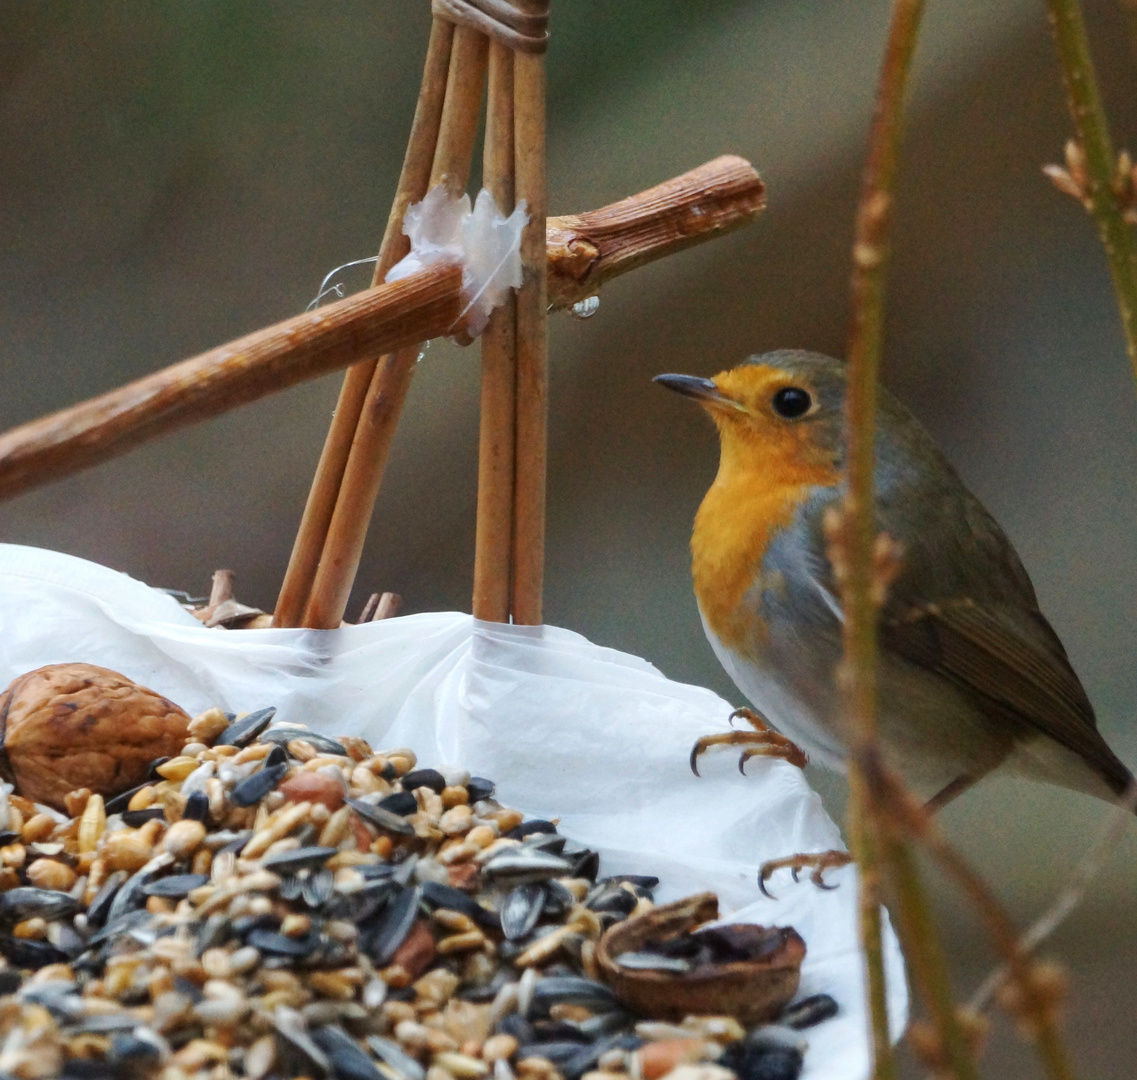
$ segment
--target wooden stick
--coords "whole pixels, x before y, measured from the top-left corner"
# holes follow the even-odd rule
[[[362,624],[372,621],[380,621],[397,616],[402,600],[401,595],[391,592],[372,593],[361,612],[357,623]]]
[[[440,266],[268,327],[75,406],[34,421],[0,435],[0,499],[109,459],[144,441],[255,400],[292,385],[343,368],[366,357],[445,333],[462,311],[461,270],[454,266]]]
[[[292,385],[361,361],[379,351],[449,332],[461,309],[459,275],[452,268],[437,268],[389,286],[384,285],[258,331],[92,399],[0,434],[0,500],[94,465],[187,424],[203,420]],[[722,157],[669,182],[679,200],[674,206],[663,206],[650,190],[598,211],[548,220],[549,299],[556,309],[596,291],[597,283],[752,220],[762,210],[762,185],[757,173],[740,158]],[[652,220],[677,217],[690,223],[691,231],[653,227]],[[609,226],[618,207],[623,225],[619,231]],[[594,227],[597,220],[610,222],[603,230]],[[422,303],[438,307],[417,311]]]
[[[381,483],[390,447],[421,346],[417,344],[384,357],[379,362],[364,405],[311,592],[300,625],[328,630],[340,625],[357,571],[368,526]]]
[[[482,373],[480,415],[478,492],[472,612],[476,618],[507,623],[510,611],[510,566],[513,537],[513,511],[516,367],[514,354],[516,307],[512,294],[491,316],[482,337]],[[509,48],[493,40],[490,44],[486,129],[483,162],[484,183],[504,215],[511,214],[514,204],[513,55]]]
[[[210,596],[207,604],[208,608],[215,608],[226,601],[231,600],[234,595],[234,589],[235,573],[230,569],[220,569],[213,572]]]
[[[381,597],[379,593],[372,593],[363,608],[357,621],[357,624],[362,624],[371,621],[377,610]]]
[[[274,626],[298,626],[315,576],[363,404],[378,362],[375,356],[348,368],[308,497],[274,613]],[[420,92],[402,170],[372,280],[373,287],[382,283],[389,269],[407,253],[410,243],[401,231],[406,208],[426,195],[443,108],[454,28],[447,20],[434,18]]]
[[[307,627],[329,629],[340,625],[350,595],[393,438],[420,349],[418,344],[382,358],[373,376],[354,437],[302,622]],[[466,188],[485,80],[487,57],[487,39],[469,28],[458,26],[454,31],[446,93],[429,184],[430,189],[443,182],[455,194]]]
[[[544,561],[547,434],[546,243],[545,71],[543,54],[517,54],[514,58],[515,102],[515,167],[517,200],[526,200],[530,220],[523,233],[521,245],[523,280],[517,297],[516,386],[516,432],[513,559],[511,608],[515,623],[538,626],[543,622],[542,604]]]
[[[402,603],[402,597],[398,594],[391,592],[384,592],[381,596],[371,621],[380,621],[397,616]]]
[[[457,26],[455,30],[445,105],[429,185],[432,190],[438,183],[445,183],[451,193],[461,195],[467,184],[486,77],[488,43],[484,36],[465,26]]]
[[[752,165],[741,157],[726,154],[681,175],[609,206],[582,214],[548,218],[546,232],[548,259],[548,302],[553,309],[565,308],[597,292],[607,280],[657,259],[744,226],[766,209],[766,187]]]

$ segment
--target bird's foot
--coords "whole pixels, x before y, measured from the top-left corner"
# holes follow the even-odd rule
[[[809,762],[806,753],[787,737],[773,730],[763,718],[748,708],[739,708],[730,715],[731,723],[737,718],[745,719],[752,727],[754,731],[736,731],[703,737],[697,740],[692,748],[689,761],[692,771],[698,776],[698,759],[712,747],[724,745],[744,747],[740,755],[738,765],[739,771],[744,774],[746,762],[752,757],[757,756],[781,758],[802,769]]]
[[[839,850],[830,850],[824,852],[799,854],[767,861],[760,867],[758,882],[761,892],[769,898],[775,899],[766,887],[766,883],[775,872],[782,869],[791,869],[794,882],[799,882],[799,874],[804,870],[811,870],[810,879],[816,887],[829,891],[838,887],[826,883],[823,876],[825,871],[848,865],[854,860],[848,852]]]

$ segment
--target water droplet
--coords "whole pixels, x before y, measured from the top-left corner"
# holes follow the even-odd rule
[[[570,310],[572,315],[580,319],[586,319],[592,317],[597,311],[601,302],[597,295],[592,295],[575,303]]]

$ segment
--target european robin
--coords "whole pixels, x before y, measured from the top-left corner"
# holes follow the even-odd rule
[[[875,474],[877,528],[901,544],[902,562],[881,612],[879,736],[885,759],[918,796],[938,808],[997,767],[1114,801],[1134,779],[1099,734],[1090,702],[1054,630],[1040,611],[1030,579],[1002,529],[961,480],[922,426],[897,398],[880,389]],[[691,544],[695,592],[705,631],[716,655],[741,691],[772,724],[825,766],[840,768],[844,753],[842,704],[835,677],[842,654],[842,609],[823,534],[823,516],[843,498],[846,368],[841,361],[805,351],[780,351],[756,357],[711,379],[663,374],[656,381],[701,403],[718,427],[722,450],[717,476],[697,512]],[[747,735],[702,741],[746,741]]]

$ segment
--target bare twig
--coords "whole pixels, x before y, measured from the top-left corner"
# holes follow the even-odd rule
[[[395,431],[411,381],[419,349],[417,345],[382,357],[373,374],[354,434],[318,564],[302,618],[303,626],[331,629],[341,623],[355,577]],[[443,183],[454,196],[465,190],[467,183],[484,88],[488,48],[485,37],[466,26],[455,27],[445,94],[428,186],[429,190]]]
[[[1137,785],[1132,785],[1114,811],[1109,814],[1098,837],[1076,870],[1072,878],[1037,920],[1019,939],[1018,948],[1025,955],[1033,954],[1041,943],[1052,935],[1082,901],[1090,885],[1102,870],[1107,860],[1118,844],[1124,831],[1132,825],[1134,811],[1137,807]],[[987,977],[972,997],[967,1008],[977,1013],[984,1010],[999,989],[1014,975],[1009,964],[1003,963]]]
[[[380,593],[372,593],[369,597],[360,613],[357,624],[363,624],[372,621],[380,601]]]
[[[399,594],[391,592],[384,592],[381,597],[372,621],[382,621],[397,616],[402,604],[402,598]]]
[[[921,996],[934,1020],[936,1053],[941,1068],[960,1080],[977,1077],[972,1051],[962,1029],[951,992],[950,975],[927,895],[923,887],[912,847],[905,839],[894,836],[886,841],[888,871],[895,888],[894,912],[906,954]]]
[[[845,570],[842,584],[845,654],[843,678],[851,735],[850,786],[850,838],[860,871],[860,930],[866,961],[875,1078],[889,1080],[896,1076],[886,1007],[880,907],[879,834],[874,795],[865,766],[876,754],[878,614],[873,598],[874,493],[873,480],[877,373],[881,348],[884,274],[894,181],[902,125],[904,97],[922,9],[922,0],[894,0],[887,46],[881,72],[856,228],[851,296],[852,311],[848,351],[849,368],[848,413],[849,420],[848,483],[842,527]],[[956,1071],[961,1080],[969,1075],[965,1060]]]
[[[751,165],[740,157],[725,154],[695,169],[600,210],[547,219],[546,240],[549,257],[548,280],[549,303],[555,308],[565,307],[596,293],[607,280],[628,270],[745,225],[758,216],[766,206],[765,186]]]
[[[1079,0],[1047,0],[1049,16],[1061,63],[1071,117],[1076,131],[1087,180],[1085,198],[1100,235],[1110,268],[1131,364],[1137,378],[1137,249],[1132,230],[1125,220],[1118,196],[1118,165],[1099,91]]]
[[[233,598],[235,575],[231,569],[219,569],[213,572],[211,590],[207,606],[209,608],[215,608],[221,604]]]
[[[873,787],[882,801],[883,820],[891,827],[918,838],[970,898],[987,928],[995,947],[1008,965],[1017,993],[1016,1018],[1036,1042],[1049,1080],[1073,1080],[1074,1073],[1060,1035],[1054,987],[1048,977],[1043,977],[1021,946],[1016,927],[1001,903],[980,876],[946,839],[932,817],[889,771],[877,765]]]
[[[402,604],[402,597],[398,594],[390,592],[372,593],[361,612],[358,621],[358,625],[373,621],[382,621],[396,616]]]

